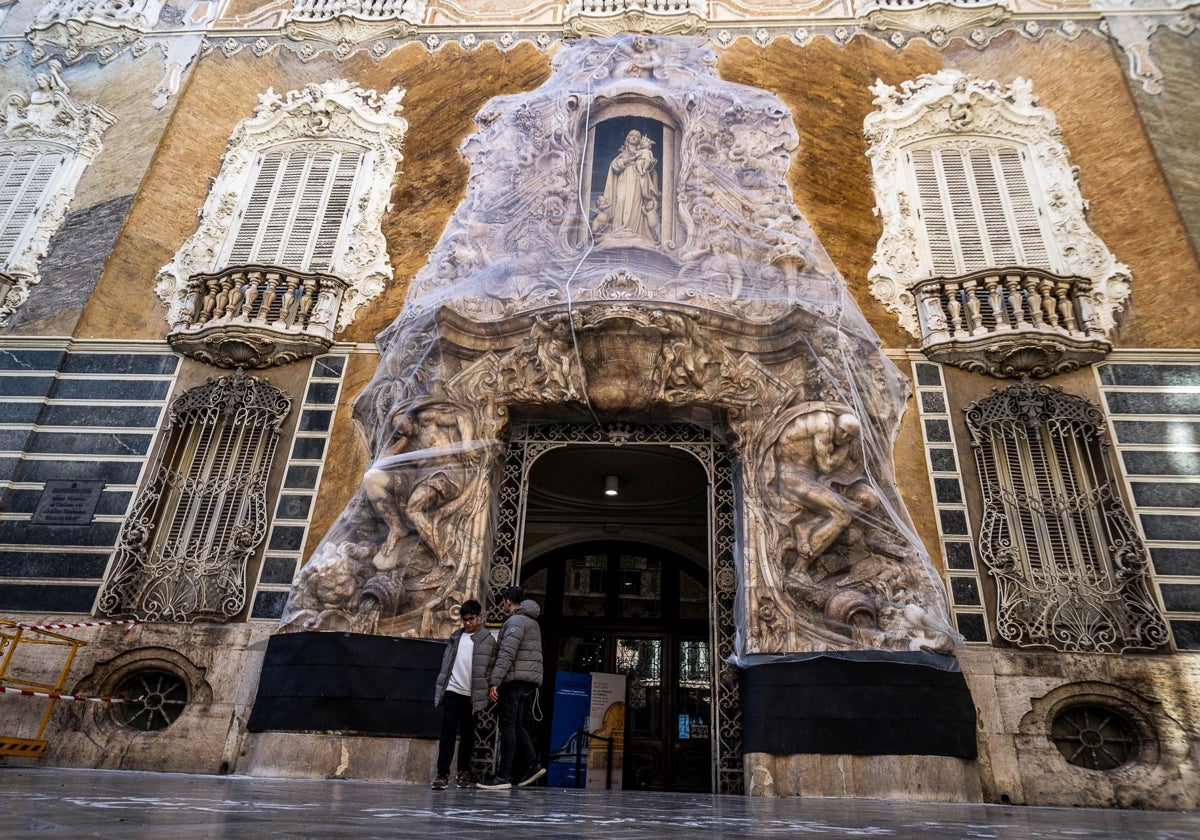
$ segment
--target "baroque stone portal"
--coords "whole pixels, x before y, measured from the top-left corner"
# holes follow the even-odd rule
[[[910,525],[890,472],[891,448],[908,385],[890,362],[792,198],[785,177],[799,139],[789,112],[775,95],[720,80],[711,51],[700,41],[636,36],[583,41],[557,55],[551,80],[534,92],[494,99],[478,115],[479,130],[461,148],[473,167],[468,191],[424,269],[414,279],[406,307],[379,339],[382,358],[376,376],[356,402],[355,413],[374,459],[359,493],[298,576],[283,618],[284,630],[343,629],[399,635],[440,636],[448,631],[463,599],[484,595],[494,541],[500,478],[509,419],[514,413],[575,421],[692,423],[720,429],[739,473],[738,655],[861,648],[950,650],[942,587]]]

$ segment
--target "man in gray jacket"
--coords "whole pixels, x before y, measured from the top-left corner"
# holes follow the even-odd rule
[[[513,787],[512,770],[517,747],[522,753],[524,770],[518,786],[529,786],[546,774],[546,770],[539,762],[529,729],[529,714],[534,695],[543,680],[543,659],[541,633],[537,620],[541,610],[534,600],[526,599],[522,586],[511,586],[502,594],[502,603],[509,615],[500,629],[496,659],[489,680],[489,697],[499,703],[500,759],[495,775],[477,787],[487,790],[503,790]]]
[[[496,640],[481,622],[482,607],[478,601],[468,600],[460,607],[460,616],[463,626],[452,633],[448,641],[435,689],[434,705],[443,707],[443,723],[439,743],[436,776],[431,788],[442,791],[449,785],[449,771],[457,733],[459,742],[456,783],[459,788],[469,787],[472,781],[470,768],[475,746],[475,713],[482,712],[488,704],[488,685],[497,647]]]

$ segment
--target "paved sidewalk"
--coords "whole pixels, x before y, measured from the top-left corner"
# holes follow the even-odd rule
[[[588,838],[611,840],[691,840],[698,837],[764,838],[829,837],[912,838],[927,840],[978,838],[1069,840],[1159,838],[1163,840],[1200,839],[1200,814],[978,805],[939,805],[839,799],[763,799],[743,797],[633,792],[592,792],[538,788],[496,792],[461,790],[431,791],[425,786],[337,780],[310,781],[36,768],[0,767],[0,836],[6,838],[88,838],[182,840],[205,838],[348,838],[447,837],[456,840]]]

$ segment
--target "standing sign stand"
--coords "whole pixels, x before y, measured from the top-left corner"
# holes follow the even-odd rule
[[[556,673],[548,785],[554,787],[600,789],[621,788],[625,718],[625,676],[599,673],[585,674],[560,671]]]

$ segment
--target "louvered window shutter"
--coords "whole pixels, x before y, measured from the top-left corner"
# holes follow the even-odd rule
[[[270,153],[264,156],[235,234],[229,258],[229,265],[253,263],[280,266],[302,271],[328,272],[332,267],[338,240],[344,225],[362,155],[358,152],[325,150],[317,152]]]
[[[1020,150],[1007,147],[965,149],[916,149],[908,155],[916,187],[920,216],[929,250],[930,267],[934,276],[954,276],[984,269],[1016,266],[1052,269],[1039,219],[1039,210],[1024,167]]]
[[[29,152],[18,155],[0,153],[0,263],[6,264],[16,256],[35,226],[37,217],[51,186],[54,176],[65,159],[62,154]]]

